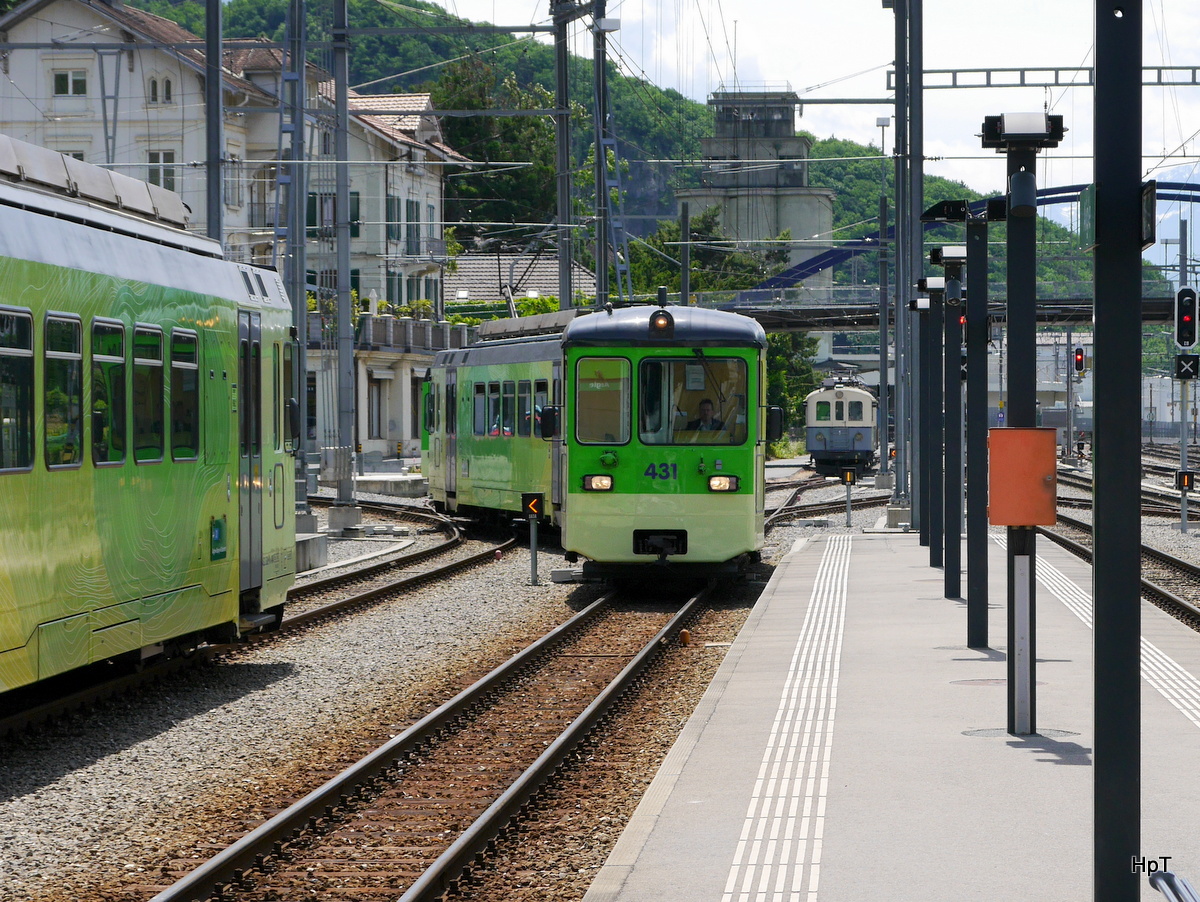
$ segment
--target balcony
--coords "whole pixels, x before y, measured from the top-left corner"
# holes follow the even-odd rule
[[[364,314],[359,316],[355,331],[355,350],[392,352],[399,354],[433,352],[464,347],[476,339],[474,327],[385,315]],[[308,344],[310,348],[333,345],[336,341],[336,324],[333,318],[323,319],[319,313],[309,312],[308,317]]]

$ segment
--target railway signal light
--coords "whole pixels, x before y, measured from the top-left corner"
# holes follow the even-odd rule
[[[1085,368],[1085,354],[1083,348],[1077,347],[1074,351],[1074,368],[1076,372],[1082,372]]]
[[[856,484],[857,480],[857,468],[849,467],[842,470],[842,483],[848,486]]]
[[[1195,485],[1195,471],[1182,470],[1176,472],[1176,488],[1181,491],[1190,491],[1194,489]]]
[[[1197,313],[1197,294],[1195,290],[1185,286],[1177,292],[1175,306],[1175,342],[1181,348],[1190,348],[1196,345],[1197,339],[1196,317]]]

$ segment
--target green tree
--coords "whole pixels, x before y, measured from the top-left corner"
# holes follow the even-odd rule
[[[803,333],[772,333],[768,335],[767,364],[767,405],[782,407],[785,423],[794,428],[804,425],[804,397],[817,387],[820,381],[812,365],[817,348],[817,340]]]

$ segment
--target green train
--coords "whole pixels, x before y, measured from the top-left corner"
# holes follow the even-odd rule
[[[0,693],[106,659],[141,660],[277,624],[295,569],[294,464],[292,454],[298,440],[298,405],[291,399],[295,342],[290,305],[275,271],[226,261],[218,243],[183,230],[187,210],[174,193],[0,135],[0,510]]]
[[[546,501],[540,517],[558,528],[569,561],[580,562],[583,577],[644,577],[649,563],[692,575],[728,574],[757,557],[763,543],[765,445],[782,435],[782,410],[766,406],[765,333],[756,321],[736,314],[691,307],[634,306],[597,312],[568,311],[546,317],[547,335],[513,336],[500,329],[470,347],[438,353],[431,374],[425,413],[428,440],[423,462],[435,508],[452,514],[521,516],[523,493],[541,493]],[[514,319],[512,330],[537,328]]]

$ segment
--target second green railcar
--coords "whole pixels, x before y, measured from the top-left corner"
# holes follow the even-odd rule
[[[730,573],[756,556],[763,545],[764,471],[766,444],[782,433],[781,411],[765,406],[765,332],[756,321],[736,314],[689,307],[632,307],[570,317],[560,333],[532,338],[502,338],[438,355],[426,418],[431,434],[426,466],[435,505],[447,511],[519,514],[522,492],[542,492],[548,501],[544,516],[561,528],[562,545],[571,561],[582,559],[583,576],[618,577],[645,574],[649,563],[696,575]]]

